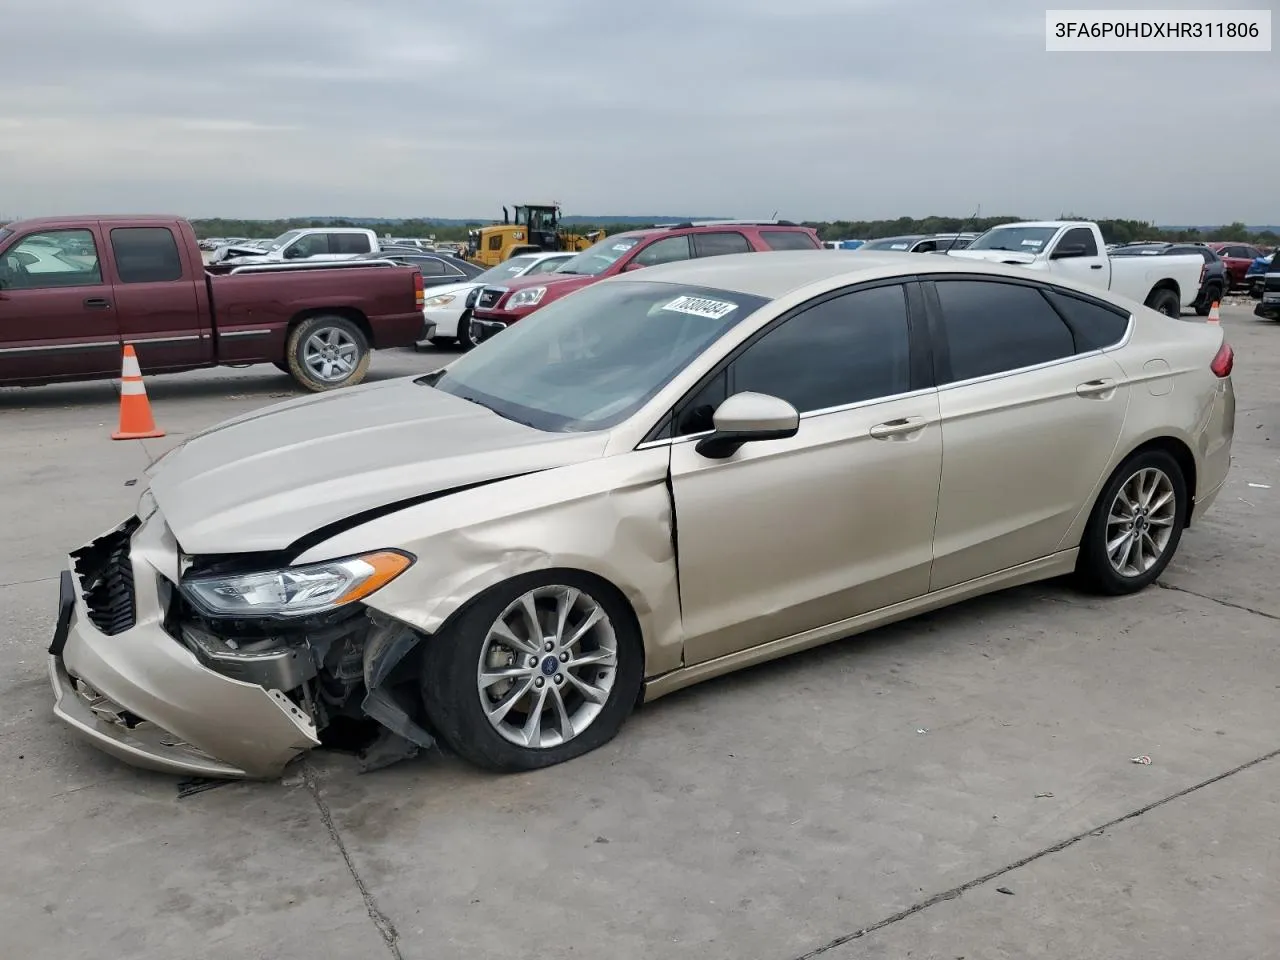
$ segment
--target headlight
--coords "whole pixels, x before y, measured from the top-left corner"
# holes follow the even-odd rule
[[[537,305],[546,293],[546,287],[534,287],[517,291],[512,295],[506,305],[506,309],[513,309]]]
[[[441,308],[453,302],[455,298],[455,294],[444,294],[431,297],[424,301],[424,308]]]
[[[413,563],[413,558],[397,551],[379,551],[351,558],[277,569],[223,576],[199,576],[184,580],[181,586],[189,599],[207,614],[222,617],[298,617],[322,612],[363,599],[394,579]]]

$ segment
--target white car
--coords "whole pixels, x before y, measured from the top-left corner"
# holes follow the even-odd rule
[[[474,294],[485,286],[504,282],[515,278],[552,272],[575,256],[575,251],[562,252],[544,252],[521,254],[511,258],[468,281],[434,288],[431,296],[426,299],[423,312],[425,324],[424,337],[419,347],[426,343],[436,347],[449,347],[456,343],[468,350],[478,342],[469,322]]]
[[[1040,221],[1002,224],[991,228],[963,249],[947,252],[952,257],[1023,266],[1114,292],[1174,318],[1196,303],[1204,277],[1205,260],[1198,255],[1170,255],[1157,258],[1110,257],[1098,225],[1088,221]]]

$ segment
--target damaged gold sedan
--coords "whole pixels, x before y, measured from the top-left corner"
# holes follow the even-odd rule
[[[491,770],[530,770],[576,757],[612,739],[635,704],[700,680],[1008,585],[1075,571],[1099,590],[1123,594],[1149,585],[1170,561],[1182,530],[1212,504],[1227,474],[1234,417],[1230,352],[1219,326],[1183,324],[1107,294],[1008,267],[938,258],[810,252],[724,256],[651,268],[604,281],[549,305],[438,372],[289,401],[212,427],[160,459],[134,516],[73,553],[62,576],[59,616],[48,660],[57,716],[100,748],[138,766],[211,778],[270,778],[352,720],[376,732],[363,756],[376,767],[440,742]]]

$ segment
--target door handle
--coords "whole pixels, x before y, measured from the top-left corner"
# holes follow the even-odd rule
[[[905,417],[892,420],[872,426],[869,430],[869,435],[876,439],[889,439],[921,431],[927,424],[927,419],[920,417]]]
[[[1116,380],[1109,378],[1102,378],[1086,382],[1078,385],[1075,392],[1082,397],[1098,397],[1113,392],[1116,386]]]
[[[86,298],[83,303],[84,307],[90,309],[109,309],[111,305],[110,301],[105,298]]]
[[[1093,264],[1092,266],[1091,264],[1091,269],[1095,270],[1099,270],[1103,268],[1101,264]]]

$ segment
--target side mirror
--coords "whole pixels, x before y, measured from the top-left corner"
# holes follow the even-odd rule
[[[1054,260],[1079,257],[1085,255],[1086,248],[1084,244],[1078,243],[1060,245],[1051,255],[1050,259]]]
[[[742,392],[729,397],[716,410],[713,417],[715,432],[697,442],[695,449],[700,455],[712,459],[724,459],[733,455],[743,444],[754,441],[785,439],[795,436],[798,432],[799,414],[795,407],[781,398],[753,392]]]
[[[283,252],[283,259],[296,259],[302,257],[302,248],[296,244],[287,248]]]

